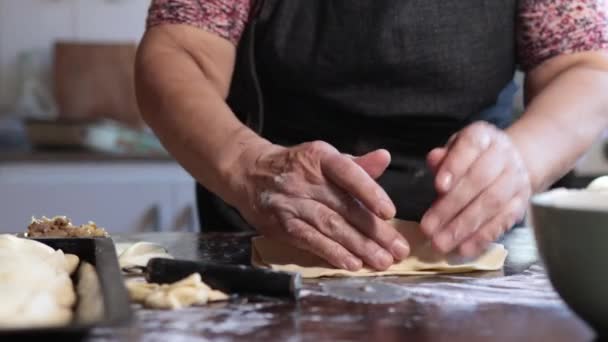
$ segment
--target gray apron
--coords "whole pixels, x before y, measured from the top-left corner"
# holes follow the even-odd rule
[[[346,153],[360,155],[378,148],[387,148],[394,157],[388,170],[378,181],[396,204],[398,217],[417,221],[435,198],[432,174],[425,164],[425,156],[432,148],[443,145],[451,135],[474,121],[485,120],[505,129],[512,121],[512,101],[516,88],[512,82],[515,69],[515,28],[517,0],[259,0],[238,49],[236,67],[228,102],[240,119],[272,142],[288,146],[315,140],[324,140]],[[234,231],[251,229],[237,212],[203,187],[198,186],[197,193],[203,231]]]

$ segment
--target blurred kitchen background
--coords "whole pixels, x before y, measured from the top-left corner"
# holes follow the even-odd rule
[[[0,232],[23,232],[32,216],[67,215],[78,225],[91,220],[113,232],[158,231],[193,231],[198,229],[193,179],[169,157],[155,137],[140,120],[133,91],[133,62],[137,44],[145,30],[145,20],[150,0],[0,0]],[[608,172],[608,157],[603,139],[579,163],[575,172],[574,182]],[[522,112],[521,91],[513,107],[516,113]],[[516,78],[521,84],[521,74]]]
[[[23,232],[32,216],[68,215],[77,225],[92,220],[112,232],[129,231],[179,231],[198,230],[193,179],[168,156],[155,137],[140,121],[133,90],[133,62],[137,45],[145,29],[145,20],[150,0],[0,0],[0,232]]]

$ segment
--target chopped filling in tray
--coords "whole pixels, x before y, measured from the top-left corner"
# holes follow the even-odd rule
[[[71,223],[70,219],[64,216],[57,216],[50,219],[44,216],[40,219],[32,218],[32,221],[28,227],[27,234],[28,237],[107,237],[108,235],[105,229],[97,226],[93,221],[79,226],[76,226]]]

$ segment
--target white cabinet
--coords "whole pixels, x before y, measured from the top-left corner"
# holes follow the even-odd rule
[[[67,162],[9,162],[0,164],[0,232],[19,232],[24,230],[32,216],[42,216],[65,215],[71,218],[75,224],[82,224],[91,220],[112,232],[171,231],[199,230],[196,210],[194,180],[176,164],[169,162],[144,162],[101,162],[97,163]]]

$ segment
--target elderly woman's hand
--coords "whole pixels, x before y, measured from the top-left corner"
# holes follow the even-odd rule
[[[421,222],[421,228],[427,235],[432,237],[434,246],[440,251],[446,253],[458,248],[460,253],[466,256],[478,255],[488,245],[523,217],[532,191],[529,176],[521,156],[508,135],[490,124],[478,122],[467,127],[452,138],[446,147],[435,149],[428,154],[428,164],[436,173],[436,188],[439,194],[438,199],[425,214]]]
[[[395,207],[389,197],[374,179],[382,174],[390,162],[390,156],[387,151],[379,150],[358,158],[342,154],[329,144],[317,141],[288,148],[269,144],[249,148],[241,155],[239,171],[235,171],[232,188],[238,193],[236,206],[247,221],[263,234],[316,254],[336,267],[351,270],[358,270],[365,264],[379,270],[387,269],[394,261],[405,258],[409,253],[407,241],[391,226],[385,221],[395,216]]]

